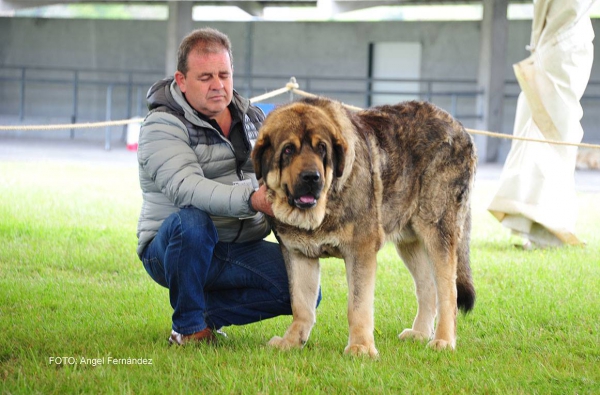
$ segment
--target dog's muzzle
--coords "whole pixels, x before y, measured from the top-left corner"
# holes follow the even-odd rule
[[[293,195],[288,192],[288,203],[292,206],[302,209],[309,209],[315,207],[320,196],[323,186],[323,179],[319,171],[303,171],[299,176],[295,186]]]

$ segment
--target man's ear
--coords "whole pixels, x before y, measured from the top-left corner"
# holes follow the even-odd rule
[[[175,80],[182,93],[185,93],[186,89],[185,79],[185,75],[181,72],[180,71],[176,71],[174,75]]]
[[[271,143],[269,138],[265,136],[266,137],[259,137],[252,152],[252,158],[257,179],[263,178],[263,175],[267,174],[269,170],[272,157],[272,148]]]

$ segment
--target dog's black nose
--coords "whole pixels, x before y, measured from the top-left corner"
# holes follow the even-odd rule
[[[300,174],[300,178],[306,183],[318,183],[321,177],[320,173],[317,171],[305,171]]]

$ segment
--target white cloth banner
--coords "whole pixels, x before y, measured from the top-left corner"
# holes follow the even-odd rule
[[[584,135],[580,122],[583,114],[580,101],[589,80],[593,59],[593,43],[594,34],[589,14],[590,9],[595,0],[536,0],[534,4],[534,14],[530,48],[531,56],[513,66],[522,91],[518,98],[514,129],[515,136],[579,143]],[[535,242],[544,232],[566,244],[581,244],[574,233],[577,216],[577,203],[574,184],[574,176],[577,147],[514,140],[503,169],[499,188],[488,209],[505,226]]]

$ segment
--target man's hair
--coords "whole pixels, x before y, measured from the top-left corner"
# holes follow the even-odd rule
[[[233,58],[232,54],[231,43],[227,35],[213,28],[201,28],[193,31],[184,38],[181,43],[178,50],[178,55],[177,70],[184,74],[187,74],[188,68],[188,57],[191,51],[197,51],[203,54],[208,54],[217,53],[223,50],[227,50],[232,65],[233,67]]]

